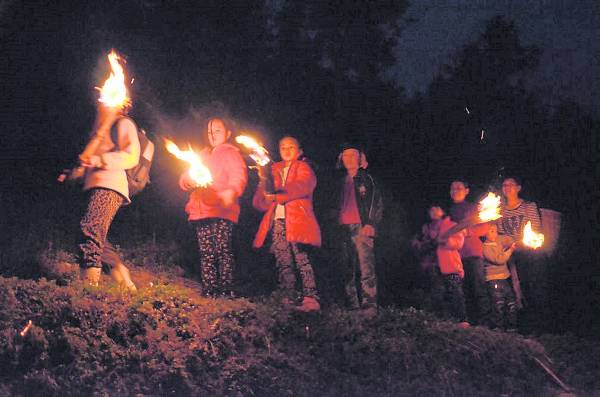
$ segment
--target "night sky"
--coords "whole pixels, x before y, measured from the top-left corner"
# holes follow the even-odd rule
[[[0,197],[2,199],[1,227],[8,228],[13,238],[2,243],[9,245],[40,225],[58,225],[53,216],[74,216],[73,194],[53,182],[59,170],[73,164],[93,121],[97,87],[108,73],[105,56],[113,47],[127,59],[127,72],[133,77],[133,117],[153,135],[169,135],[179,141],[202,145],[199,134],[204,116],[225,109],[239,121],[241,128],[260,132],[272,151],[277,138],[285,134],[299,136],[321,179],[316,203],[323,223],[338,146],[345,140],[354,140],[366,146],[371,170],[384,184],[388,203],[389,245],[382,255],[390,254],[384,262],[395,266],[405,259],[395,245],[417,231],[430,202],[448,203],[448,184],[457,174],[473,179],[475,192],[480,193],[496,181],[508,164],[529,178],[523,196],[562,212],[571,251],[560,257],[569,259],[559,271],[574,278],[568,281],[580,288],[590,308],[597,302],[600,279],[595,248],[599,221],[597,111],[600,110],[600,4],[593,0],[560,1],[402,1],[332,3],[273,0],[262,2],[161,0],[74,2],[73,1],[0,1]],[[153,172],[153,185],[133,206],[138,218],[125,218],[123,223],[142,218],[139,211],[153,212],[142,228],[184,224],[183,204],[186,196],[177,190],[175,177],[183,169],[159,148]],[[479,52],[465,47],[481,38],[491,18],[502,15],[501,27],[514,27],[518,38],[506,43],[501,33],[499,43],[510,47],[493,58],[494,48]],[[258,219],[246,203],[248,214],[244,221],[252,231]],[[73,221],[59,223],[56,234],[68,230]],[[457,67],[450,77],[442,74],[448,64]],[[469,67],[485,65],[476,77]],[[182,237],[165,228],[163,236]],[[479,139],[482,127],[490,137]],[[465,106],[471,106],[472,116],[465,113]]]
[[[593,0],[579,0],[569,1],[559,0],[509,1],[501,0],[492,2],[480,1],[440,1],[418,0],[413,2],[399,22],[402,32],[395,50],[397,61],[388,73],[410,93],[425,91],[443,64],[452,62],[461,48],[482,33],[486,21],[497,15],[503,15],[514,20],[525,45],[534,45],[544,49],[539,67],[527,76],[528,85],[543,90],[548,105],[557,105],[561,99],[569,98],[591,107],[597,112],[600,107],[600,3]]]

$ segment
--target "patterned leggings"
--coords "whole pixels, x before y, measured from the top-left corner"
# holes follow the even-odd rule
[[[102,261],[113,264],[116,253],[106,239],[110,226],[116,214],[123,202],[123,196],[116,192],[108,189],[98,188],[89,191],[88,205],[83,217],[80,222],[80,226],[81,234],[79,247],[80,253],[80,267],[85,268],[93,267],[102,268]],[[110,257],[114,260],[105,260],[105,257]]]
[[[275,256],[278,271],[279,287],[286,296],[295,299],[296,271],[300,276],[302,284],[302,296],[311,297],[318,299],[318,295],[316,285],[314,273],[309,257],[302,244],[290,242],[286,240],[285,220],[281,219],[275,219],[272,230],[272,244],[269,251]]]
[[[234,262],[234,257],[232,245],[233,222],[222,218],[209,218],[194,222],[196,227],[196,235],[199,247],[200,256],[201,274],[203,286],[203,293],[207,296],[213,297],[222,294],[227,296],[231,296],[233,292],[234,276],[233,278]]]

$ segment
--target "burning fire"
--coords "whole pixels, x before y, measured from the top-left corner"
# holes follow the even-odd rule
[[[248,136],[241,135],[236,137],[236,142],[242,145],[251,151],[249,155],[259,166],[263,166],[269,163],[271,160],[268,155],[268,151],[262,146],[260,146],[256,140]]]
[[[212,183],[212,177],[210,171],[202,162],[199,155],[192,150],[191,145],[188,150],[181,151],[175,143],[165,138],[165,147],[169,153],[173,154],[177,158],[186,162],[190,165],[188,172],[189,175],[196,184],[200,187],[205,187]]]
[[[106,107],[117,108],[125,107],[131,104],[125,84],[125,77],[123,68],[121,64],[122,59],[113,49],[108,55],[108,59],[112,70],[109,76],[101,88],[96,87],[100,92],[99,102],[103,103]]]
[[[544,234],[534,232],[532,229],[531,221],[528,221],[525,226],[523,230],[523,240],[522,240],[525,245],[534,249],[540,248],[543,244],[544,240]]]
[[[486,222],[496,220],[503,216],[500,214],[500,206],[501,198],[493,193],[492,192],[488,192],[487,196],[479,202],[479,218],[481,222]]]

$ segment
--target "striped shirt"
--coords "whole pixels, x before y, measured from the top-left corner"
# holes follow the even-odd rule
[[[513,209],[507,209],[504,204],[501,208],[501,218],[497,220],[498,230],[498,234],[507,235],[511,237],[516,241],[521,239],[524,226],[529,221],[531,221],[532,229],[537,232],[541,232],[541,221],[539,211],[536,203],[534,202],[523,201],[520,205]]]

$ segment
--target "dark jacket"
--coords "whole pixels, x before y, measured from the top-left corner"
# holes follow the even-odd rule
[[[376,227],[381,221],[383,214],[383,202],[381,192],[377,184],[368,172],[361,168],[353,178],[356,201],[358,208],[362,226],[369,225]],[[345,172],[342,178],[340,178],[338,186],[338,213],[342,210],[344,186],[347,175]]]

